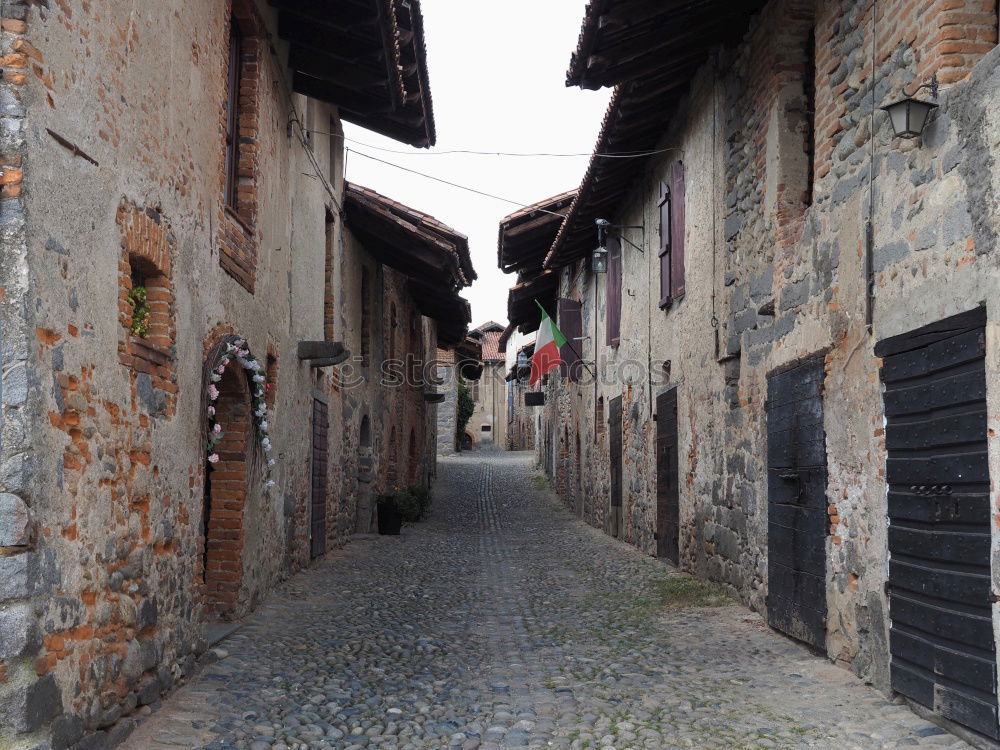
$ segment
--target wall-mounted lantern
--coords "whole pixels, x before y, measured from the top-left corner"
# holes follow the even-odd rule
[[[592,260],[592,270],[594,273],[601,274],[606,273],[608,269],[608,250],[604,244],[600,244],[594,249]]]
[[[937,107],[937,103],[914,99],[916,93],[925,88],[929,89],[932,96],[936,99],[938,91],[938,82],[935,74],[929,82],[920,85],[913,91],[908,93],[903,89],[903,98],[881,108],[889,114],[890,122],[896,137],[911,139],[921,135],[925,127],[931,110]]]

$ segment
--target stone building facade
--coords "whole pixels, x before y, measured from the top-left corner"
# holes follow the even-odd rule
[[[474,410],[465,431],[472,446],[491,446],[503,449],[507,446],[507,388],[505,358],[499,349],[499,339],[505,328],[499,324],[491,321],[477,327],[470,332],[470,336],[481,344],[482,374],[468,383],[474,404]]]
[[[433,474],[434,412],[416,387],[347,396],[346,378],[335,366],[356,342],[359,294],[355,273],[367,261],[345,224],[341,117],[419,147],[434,141],[418,2],[326,3],[330,14],[306,17],[251,0],[156,3],[44,3],[4,0],[0,25],[0,357],[0,748],[30,748],[113,745],[131,729],[130,712],[153,701],[192,671],[206,643],[206,623],[240,617],[259,603],[274,583],[345,540],[356,525],[361,405],[379,399],[398,406],[401,452],[387,454],[372,445],[372,486],[383,487],[395,473],[424,482]],[[471,275],[471,266],[441,251],[441,273],[428,280],[438,297],[454,302],[446,315],[399,274],[371,263],[372,337],[382,335],[391,304],[407,319],[406,351],[423,354],[464,336],[456,291]],[[370,15],[378,24],[327,27],[330,15]],[[319,26],[330,43],[330,54],[308,54],[308,34]],[[355,60],[337,58],[338,34],[358,52]],[[398,61],[400,76],[387,76],[386,55]],[[382,424],[370,433],[384,441]]]
[[[1000,506],[995,498],[998,361],[994,289],[1000,215],[996,189],[1000,128],[995,101],[1000,85],[996,3],[934,0],[919,8],[901,0],[778,0],[740,5],[703,3],[707,33],[663,41],[662,30],[683,22],[658,2],[631,8],[628,25],[614,22],[619,2],[590,3],[568,83],[588,87],[617,86],[590,167],[551,244],[538,240],[546,262],[511,290],[512,309],[523,286],[558,272],[557,297],[579,311],[584,359],[598,377],[550,375],[537,450],[565,502],[591,524],[701,577],[722,581],[778,629],[812,644],[867,681],[898,693],[975,742],[997,739],[996,637]],[[920,138],[897,138],[881,108],[937,80],[914,97],[937,103]],[[595,273],[591,255],[600,241],[608,249],[608,273]],[[600,158],[608,152],[646,153],[630,160]]]

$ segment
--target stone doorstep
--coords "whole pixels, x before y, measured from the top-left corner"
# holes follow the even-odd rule
[[[226,622],[219,622],[217,623],[209,623],[206,627],[206,638],[209,648],[213,647],[243,627],[243,622],[230,623]]]

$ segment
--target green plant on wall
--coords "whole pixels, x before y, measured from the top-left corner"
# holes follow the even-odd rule
[[[458,380],[457,391],[457,402],[456,433],[459,438],[465,431],[466,427],[474,412],[475,406],[468,387],[464,379],[460,377]]]
[[[128,295],[128,300],[132,307],[132,319],[129,331],[134,335],[143,338],[148,334],[150,310],[147,300],[147,291],[144,286],[138,285],[132,287]]]

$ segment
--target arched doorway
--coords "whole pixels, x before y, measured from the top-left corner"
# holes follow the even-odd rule
[[[224,617],[231,614],[236,606],[242,579],[243,518],[246,499],[249,464],[248,456],[252,448],[250,393],[245,371],[239,366],[226,368],[216,386],[219,392],[215,405],[215,420],[222,430],[222,439],[214,449],[219,461],[211,463],[206,460],[204,502],[202,521],[202,575],[204,584],[206,610],[209,615]]]

